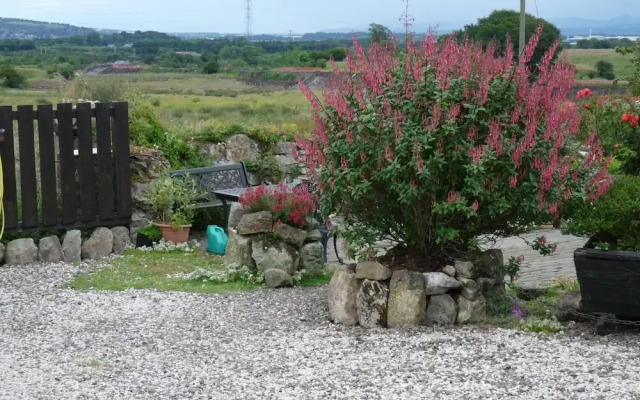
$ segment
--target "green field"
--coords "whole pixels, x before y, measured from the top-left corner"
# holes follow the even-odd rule
[[[595,66],[598,61],[602,60],[607,61],[612,63],[614,67],[614,72],[617,79],[624,80],[627,76],[631,76],[633,72],[633,67],[629,57],[617,53],[612,49],[568,49],[562,53],[566,56],[569,63],[576,65],[577,71],[577,79],[582,80],[589,79],[587,73],[596,70]]]

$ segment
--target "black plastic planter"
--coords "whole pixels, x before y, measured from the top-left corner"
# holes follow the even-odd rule
[[[574,259],[577,275],[581,290],[583,310],[590,313],[614,315],[619,319],[629,319],[634,320],[640,318],[640,252],[618,251],[587,249],[579,249],[574,252]]]
[[[147,236],[143,233],[138,233],[136,240],[136,248],[145,247],[149,247],[153,245],[153,241]]]

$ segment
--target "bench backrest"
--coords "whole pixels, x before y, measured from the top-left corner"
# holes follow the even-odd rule
[[[247,175],[246,166],[242,163],[220,165],[212,167],[199,168],[171,171],[171,176],[185,176],[187,174],[198,182],[200,190],[206,193],[211,193],[215,190],[241,188],[250,187]]]

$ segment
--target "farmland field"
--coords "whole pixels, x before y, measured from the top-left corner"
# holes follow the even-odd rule
[[[569,63],[576,65],[577,71],[577,79],[581,80],[588,79],[588,72],[596,70],[595,66],[598,61],[602,60],[607,61],[612,63],[614,68],[614,72],[617,79],[624,80],[625,77],[632,75],[633,71],[633,66],[629,58],[617,53],[612,49],[568,49],[563,52],[563,55],[566,55]]]

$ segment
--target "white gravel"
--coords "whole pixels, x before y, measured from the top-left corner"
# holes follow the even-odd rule
[[[371,330],[340,327],[327,322],[324,300],[327,288],[270,290],[222,295],[199,295],[145,291],[79,293],[55,288],[79,271],[78,267],[60,265],[0,268],[0,399],[398,399],[640,399],[640,341],[637,335],[539,337],[533,334],[504,330],[467,327],[461,329]]]

